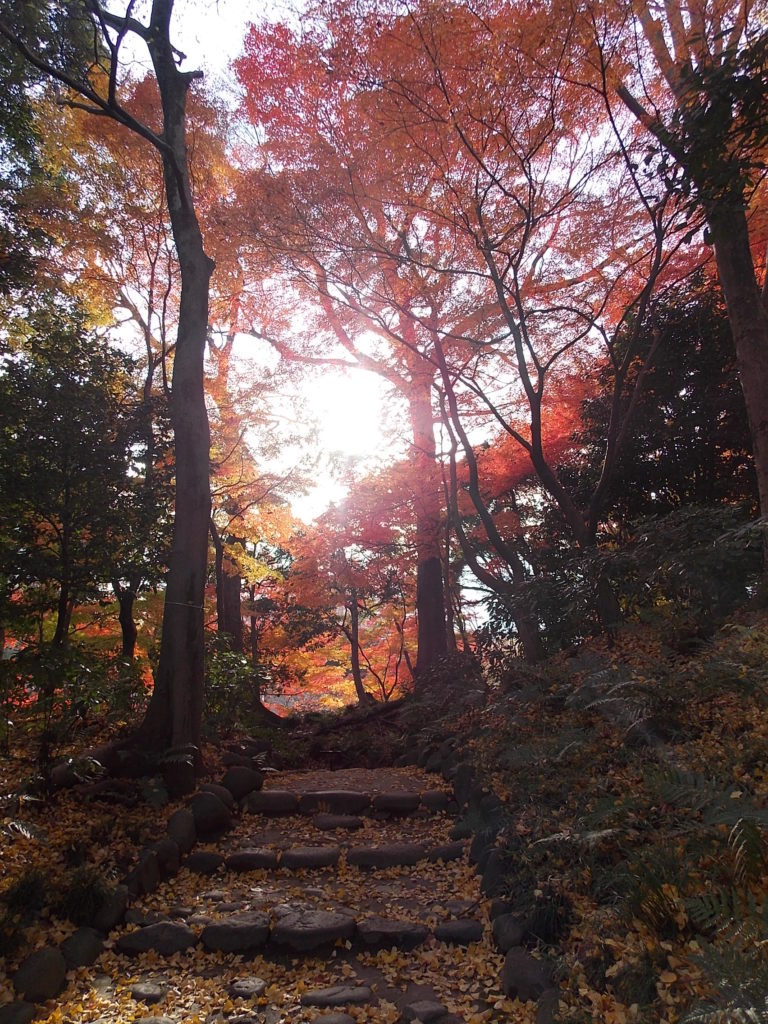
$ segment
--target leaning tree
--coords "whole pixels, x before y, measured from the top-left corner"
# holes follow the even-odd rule
[[[53,81],[62,103],[113,120],[156,149],[162,159],[166,200],[181,277],[180,309],[171,394],[171,415],[174,432],[176,473],[174,530],[164,609],[162,641],[153,695],[138,737],[153,749],[190,747],[198,760],[204,681],[204,630],[203,607],[210,508],[208,419],[204,397],[204,360],[208,315],[209,283],[214,264],[206,254],[193,198],[186,135],[186,101],[190,85],[202,72],[181,70],[184,56],[170,41],[174,0],[153,0],[145,22],[135,16],[136,0],[128,0],[121,15],[100,0],[53,0],[34,7],[3,0],[0,4],[0,33],[9,47],[23,57],[32,79]],[[151,59],[158,96],[158,124],[139,118],[126,103],[121,74],[129,43],[144,43]]]

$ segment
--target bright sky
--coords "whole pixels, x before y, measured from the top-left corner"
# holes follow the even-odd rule
[[[343,499],[347,489],[340,481],[334,479],[330,463],[340,455],[342,460],[360,459],[360,474],[376,457],[392,450],[392,437],[385,432],[384,414],[388,401],[383,384],[374,374],[360,371],[347,374],[329,372],[306,389],[304,405],[308,416],[316,420],[319,428],[319,447],[323,455],[315,486],[307,494],[292,501],[293,513],[308,522],[319,514],[331,503]]]

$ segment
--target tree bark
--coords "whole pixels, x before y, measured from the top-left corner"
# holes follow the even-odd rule
[[[123,587],[118,580],[113,580],[112,584],[119,606],[119,613],[118,620],[121,626],[122,644],[121,655],[129,660],[133,660],[138,633],[133,614],[133,610],[136,598],[137,585],[130,583],[128,587]]]
[[[351,666],[356,696],[360,704],[370,703],[371,699],[363,684],[360,657],[359,622],[359,611],[358,598],[356,589],[352,588],[347,606],[350,614],[350,621],[349,630],[344,630],[350,645]]]
[[[413,386],[408,397],[413,440],[411,460],[416,472],[415,512],[416,517],[417,585],[417,629],[418,645],[415,677],[417,689],[419,678],[447,653],[444,582],[442,569],[441,534],[443,514],[441,499],[441,487],[436,462],[436,450],[431,402],[432,367],[413,372]]]
[[[176,490],[174,527],[164,610],[161,650],[153,694],[138,735],[154,749],[194,746],[199,752],[204,686],[204,600],[210,508],[209,459],[210,437],[204,394],[204,358],[208,318],[209,281],[214,265],[205,252],[191,192],[185,134],[187,93],[192,77],[178,70],[169,37],[173,0],[154,0],[147,41],[159,88],[163,114],[163,138],[171,153],[163,152],[163,166],[169,214],[181,272],[181,296],[170,405],[175,439]]]
[[[768,316],[757,281],[750,245],[748,224],[744,208],[729,206],[707,211],[718,273],[728,313],[752,442],[761,514],[768,516]]]
[[[241,607],[242,579],[239,573],[230,571],[224,549],[224,543],[211,517],[210,531],[214,546],[215,556],[217,621],[217,630],[220,636],[226,638],[231,650],[241,654],[244,649],[242,611]]]

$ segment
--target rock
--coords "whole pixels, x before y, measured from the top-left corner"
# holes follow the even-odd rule
[[[37,950],[23,960],[13,979],[13,987],[28,1002],[39,1003],[55,997],[65,987],[66,981],[67,963],[61,950],[52,946],[46,946]]]
[[[95,915],[91,923],[94,928],[101,932],[108,933],[123,921],[128,905],[129,896],[128,887],[119,884],[109,895]]]
[[[265,992],[267,985],[266,981],[256,976],[235,980],[228,988],[229,995],[233,998],[240,998],[248,1000],[253,1000],[258,998]]]
[[[431,862],[442,861],[446,863],[462,858],[465,848],[465,843],[461,841],[456,841],[451,843],[438,846],[432,848],[427,851],[427,859]]]
[[[146,911],[137,907],[135,908],[129,908],[125,916],[125,925],[135,924],[141,926],[158,923],[167,919],[167,915],[161,913],[156,911]]]
[[[264,781],[262,773],[250,767],[242,766],[230,766],[221,781],[221,785],[231,793],[235,800],[239,801],[252,792],[261,790]]]
[[[272,816],[291,815],[297,811],[299,803],[299,798],[297,794],[289,791],[277,790],[262,790],[257,792],[252,792],[246,797],[244,809],[250,813]]]
[[[269,934],[269,918],[267,914],[259,912],[245,912],[208,924],[203,930],[201,937],[202,944],[207,950],[240,953],[260,948],[266,944]]]
[[[510,913],[503,913],[493,918],[493,936],[497,946],[501,952],[506,953],[511,949],[521,945],[526,930],[524,921],[517,915]]]
[[[20,1000],[17,1000],[6,1004],[0,1007],[0,1024],[29,1024],[38,1014],[37,1008],[34,1004]]]
[[[492,899],[489,910],[490,919],[493,920],[497,917],[503,914],[511,913],[515,907],[510,900],[497,897]]]
[[[459,807],[463,807],[469,799],[471,793],[476,784],[474,770],[470,764],[466,762],[462,762],[457,766],[453,781],[455,797]]]
[[[426,851],[425,846],[420,843],[394,843],[365,847],[354,847],[347,851],[347,864],[356,866],[374,868],[385,868],[395,866],[412,866],[425,857]]]
[[[473,838],[473,832],[471,824],[468,821],[461,819],[454,824],[450,832],[450,840],[455,841]]]
[[[222,855],[212,851],[197,851],[189,855],[184,864],[186,868],[195,873],[203,875],[213,875],[224,862],[224,858]]]
[[[145,1003],[149,1005],[159,1002],[164,998],[168,990],[168,985],[166,981],[162,980],[143,980],[134,984],[131,989],[131,997],[136,1001]]]
[[[355,1018],[345,1013],[330,1013],[316,1016],[313,1020],[313,1024],[356,1024]]]
[[[319,811],[326,811],[331,813],[352,814],[358,814],[370,806],[371,800],[369,795],[355,791],[333,790],[302,794],[299,800],[299,812],[305,814],[309,814]]]
[[[421,802],[420,794],[393,792],[379,794],[373,797],[372,806],[375,811],[397,816],[411,814],[418,808]]]
[[[169,750],[165,756],[162,769],[163,778],[169,794],[173,798],[182,796],[194,791],[196,782],[195,762],[199,752],[195,746],[191,744]]]
[[[473,919],[464,918],[456,920],[443,922],[436,927],[434,933],[437,940],[452,944],[464,946],[481,940],[483,935],[483,926],[481,922]]]
[[[314,1006],[323,1008],[341,1006],[351,1004],[361,1004],[369,1002],[372,998],[372,990],[366,986],[346,986],[340,985],[306,992],[301,997],[301,1005],[306,1006]]]
[[[155,853],[160,870],[161,878],[166,879],[171,877],[178,873],[181,857],[179,845],[172,838],[165,838],[150,845],[148,849]]]
[[[166,830],[170,839],[176,843],[181,853],[186,854],[194,847],[197,837],[194,815],[187,807],[178,810],[171,815],[166,826]]]
[[[232,826],[232,816],[229,809],[218,796],[211,792],[200,791],[189,800],[189,807],[194,817],[196,831],[198,836],[205,835],[220,834]]]
[[[480,810],[483,815],[492,819],[497,818],[504,807],[504,803],[498,795],[492,792],[483,795],[480,800]]]
[[[194,914],[194,908],[181,904],[172,905],[168,910],[168,917],[173,918],[186,919],[190,917]]]
[[[394,767],[407,767],[417,763],[413,753],[408,752],[400,755],[394,760]]]
[[[409,950],[423,943],[429,935],[429,930],[425,925],[403,920],[391,920],[375,916],[359,921],[357,925],[357,934],[366,946],[389,948],[396,947]]]
[[[145,893],[152,893],[158,888],[161,878],[161,872],[158,858],[156,852],[150,849],[143,849],[139,855],[139,862],[136,871],[137,876],[140,887],[140,892]]]
[[[166,921],[146,926],[120,936],[116,945],[118,952],[133,954],[152,950],[162,955],[169,955],[186,950],[196,944],[197,939],[194,931],[184,923]]]
[[[273,926],[270,942],[279,946],[284,946],[302,952],[351,938],[355,930],[355,921],[351,913],[345,913],[316,910],[289,911]]]
[[[71,762],[68,760],[54,765],[50,773],[50,782],[53,787],[58,788],[70,788],[76,785],[82,781],[75,770]]]
[[[428,790],[421,794],[420,801],[423,807],[433,812],[437,812],[446,810],[452,802],[452,795],[442,790]]]
[[[198,788],[201,793],[211,793],[219,798],[229,811],[234,812],[236,805],[236,801],[233,795],[229,789],[220,784],[214,783],[205,783]]]
[[[550,988],[542,994],[538,1002],[536,1015],[535,1024],[552,1024],[556,1021],[559,1008],[559,990],[556,988]]]
[[[425,768],[430,759],[431,758],[438,753],[438,747],[434,744],[430,744],[420,750],[416,758],[416,763],[418,767]]]
[[[306,868],[316,868],[333,866],[337,864],[340,856],[340,848],[333,847],[295,847],[283,851],[280,858],[280,867],[295,870]]]
[[[100,934],[96,929],[88,927],[81,927],[60,944],[60,948],[69,968],[92,965],[103,951],[103,941]]]
[[[498,849],[493,849],[490,853],[484,869],[481,881],[481,890],[486,897],[498,896],[500,892],[504,891],[506,885],[507,867],[502,852]]]
[[[226,858],[226,864],[227,870],[242,872],[264,869],[273,869],[278,867],[278,854],[273,850],[261,848],[251,848],[235,852]]]
[[[469,852],[469,859],[471,864],[478,865],[482,862],[487,864],[489,854],[495,843],[495,836],[484,831],[475,834],[471,842]]]
[[[338,814],[322,813],[318,813],[312,818],[312,823],[319,831],[350,830],[356,830],[362,827],[363,823],[362,819],[358,816]]]
[[[501,984],[503,992],[511,998],[519,998],[522,1002],[538,1000],[546,990],[552,987],[551,975],[546,965],[521,948],[517,947],[507,951],[501,977]]]
[[[144,1017],[134,1018],[133,1024],[176,1024],[176,1022],[171,1018],[163,1016],[148,1016]]]
[[[436,1001],[428,1000],[422,1000],[405,1005],[403,1009],[402,1018],[405,1021],[419,1021],[423,1024],[431,1024],[431,1022],[436,1021],[448,1013],[447,1009],[443,1004]]]

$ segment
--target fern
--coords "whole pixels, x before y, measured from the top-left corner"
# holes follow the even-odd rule
[[[21,835],[28,839],[40,841],[44,840],[44,831],[23,820],[17,819],[12,819],[3,823],[0,827],[0,832],[10,836],[17,834]]]
[[[768,1024],[768,965],[762,945],[753,943],[737,946],[727,944],[722,947],[703,943],[701,955],[695,958],[716,996],[706,1004],[701,1004],[693,1008],[681,1019],[680,1023],[708,1022],[747,1023]]]
[[[724,1008],[704,1007],[693,1009],[680,1018],[679,1024],[768,1024],[768,1009],[754,1006],[750,1007],[734,1006]]]
[[[746,885],[760,875],[765,865],[765,838],[760,822],[754,817],[740,817],[733,826],[728,839],[728,845],[732,853],[734,862],[734,873],[737,883],[741,885]]]
[[[698,773],[683,770],[672,767],[667,769],[664,774],[653,780],[656,789],[665,803],[677,808],[698,812],[711,805],[722,800],[724,794],[721,788],[712,780]]]
[[[686,907],[690,920],[701,933],[713,933],[731,925],[735,920],[743,919],[745,907],[742,895],[733,889],[719,888],[714,890],[691,898],[686,901]]]

